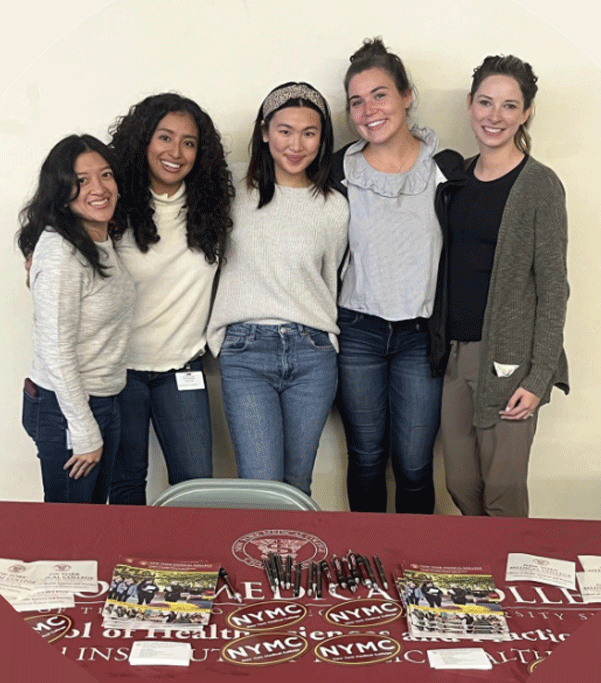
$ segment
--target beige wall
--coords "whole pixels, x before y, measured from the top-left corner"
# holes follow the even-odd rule
[[[601,381],[598,342],[601,314],[599,162],[600,154],[601,69],[576,45],[597,56],[601,55],[593,29],[598,24],[583,0],[572,0],[565,10],[559,0],[524,0],[525,7],[512,0],[432,0],[425,4],[385,0],[367,5],[357,0],[220,0],[117,0],[113,2],[60,0],[48,6],[29,0],[11,6],[0,47],[3,67],[0,82],[0,154],[2,286],[0,353],[0,459],[0,499],[41,500],[40,476],[34,448],[20,426],[20,388],[31,361],[30,325],[32,308],[21,262],[13,244],[17,212],[31,189],[42,158],[59,138],[72,132],[89,132],[106,140],[108,123],[145,95],[175,89],[197,100],[211,115],[221,131],[232,161],[244,160],[254,112],[269,89],[284,80],[309,80],[327,96],[335,116],[338,145],[349,139],[341,81],[349,56],[366,36],[380,35],[405,61],[420,92],[414,119],[437,129],[443,144],[471,154],[475,149],[465,114],[465,95],[471,72],[486,54],[512,52],[532,63],[540,79],[533,132],[535,156],[555,169],[566,185],[570,223],[569,265],[572,293],[566,330],[566,344],[571,367],[572,394],[567,398],[556,391],[551,405],[543,409],[531,461],[532,515],[593,518],[601,517],[601,424],[598,392]],[[324,432],[315,471],[314,497],[326,509],[344,509],[344,440],[338,416],[333,415]],[[232,455],[220,402],[217,364],[209,364],[209,386],[214,414],[217,474],[232,474]],[[164,471],[154,446],[151,473],[152,497],[165,485]],[[437,473],[440,512],[453,510],[444,489],[438,452]]]

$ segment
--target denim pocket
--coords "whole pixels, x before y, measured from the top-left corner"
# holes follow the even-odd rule
[[[39,396],[35,398],[32,397],[25,392],[23,393],[22,424],[27,434],[36,442],[38,438],[39,420],[40,404],[41,400]]]
[[[338,312],[338,318],[337,322],[339,326],[346,325],[354,325],[361,314],[355,311],[341,307],[339,307]]]
[[[67,443],[67,421],[61,410],[54,392],[38,387],[39,394],[39,405],[36,443],[50,443],[64,445]]]
[[[248,343],[248,336],[231,333],[227,333],[222,344],[220,352],[221,354],[226,353],[232,353],[242,351],[245,349]]]
[[[328,333],[318,330],[311,330],[308,334],[309,341],[312,347],[319,350],[325,350],[334,348],[330,340]]]

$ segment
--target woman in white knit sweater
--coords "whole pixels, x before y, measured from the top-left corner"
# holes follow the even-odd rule
[[[19,246],[30,263],[30,280],[34,309],[33,339],[34,355],[33,367],[24,387],[23,425],[36,444],[41,465],[45,502],[106,503],[111,472],[119,440],[119,411],[117,395],[125,385],[127,341],[134,300],[134,285],[117,257],[109,233],[117,203],[118,191],[109,150],[102,142],[89,135],[71,135],[56,144],[43,164],[36,193],[21,214]]]
[[[121,235],[116,247],[136,286],[136,304],[129,355],[127,385],[121,396],[122,435],[111,488],[111,504],[144,504],[148,461],[149,422],[152,423],[166,461],[170,484],[212,475],[212,444],[209,406],[202,365],[213,282],[231,223],[229,212],[233,189],[219,136],[209,116],[193,101],[171,92],[149,97],[134,106],[113,128],[111,146],[115,151],[129,227]]]
[[[209,345],[214,355],[220,354],[223,401],[240,477],[284,481],[309,494],[313,466],[319,442],[337,387],[336,353],[337,349],[336,300],[337,271],[347,243],[348,208],[345,199],[327,186],[333,140],[329,108],[321,95],[307,83],[286,83],[273,90],[262,104],[255,122],[250,163],[245,177],[237,178],[233,214],[234,230],[230,238],[209,327]]]

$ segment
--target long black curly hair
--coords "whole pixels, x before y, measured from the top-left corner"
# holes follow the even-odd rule
[[[126,115],[119,118],[109,130],[112,137],[109,145],[114,151],[122,195],[122,203],[132,228],[137,246],[144,253],[148,251],[150,245],[160,240],[154,220],[151,199],[147,150],[153,134],[160,121],[169,113],[187,113],[192,117],[198,129],[199,138],[198,151],[193,168],[186,177],[187,241],[189,248],[204,252],[207,262],[212,264],[223,257],[227,235],[233,224],[229,214],[234,191],[230,173],[227,168],[220,136],[211,119],[194,101],[175,93],[163,93],[148,97],[132,107]],[[119,238],[124,233],[122,229],[115,237]]]
[[[95,273],[102,277],[107,277],[107,266],[101,263],[97,246],[84,227],[80,218],[71,211],[70,204],[79,194],[79,184],[75,169],[76,160],[81,154],[91,151],[96,152],[115,170],[115,162],[111,150],[97,138],[87,134],[79,135],[73,134],[59,141],[51,150],[42,165],[37,188],[31,200],[24,206],[19,215],[20,229],[17,234],[17,244],[26,259],[31,257],[43,231],[50,226],[73,246],[88,261]],[[118,202],[109,230],[111,236],[126,224]]]

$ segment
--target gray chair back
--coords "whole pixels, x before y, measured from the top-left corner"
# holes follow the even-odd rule
[[[169,487],[154,501],[153,506],[192,507],[292,510],[319,511],[319,507],[314,500],[298,489],[288,484],[276,481],[226,478],[224,479],[208,478],[206,479],[192,479]]]

